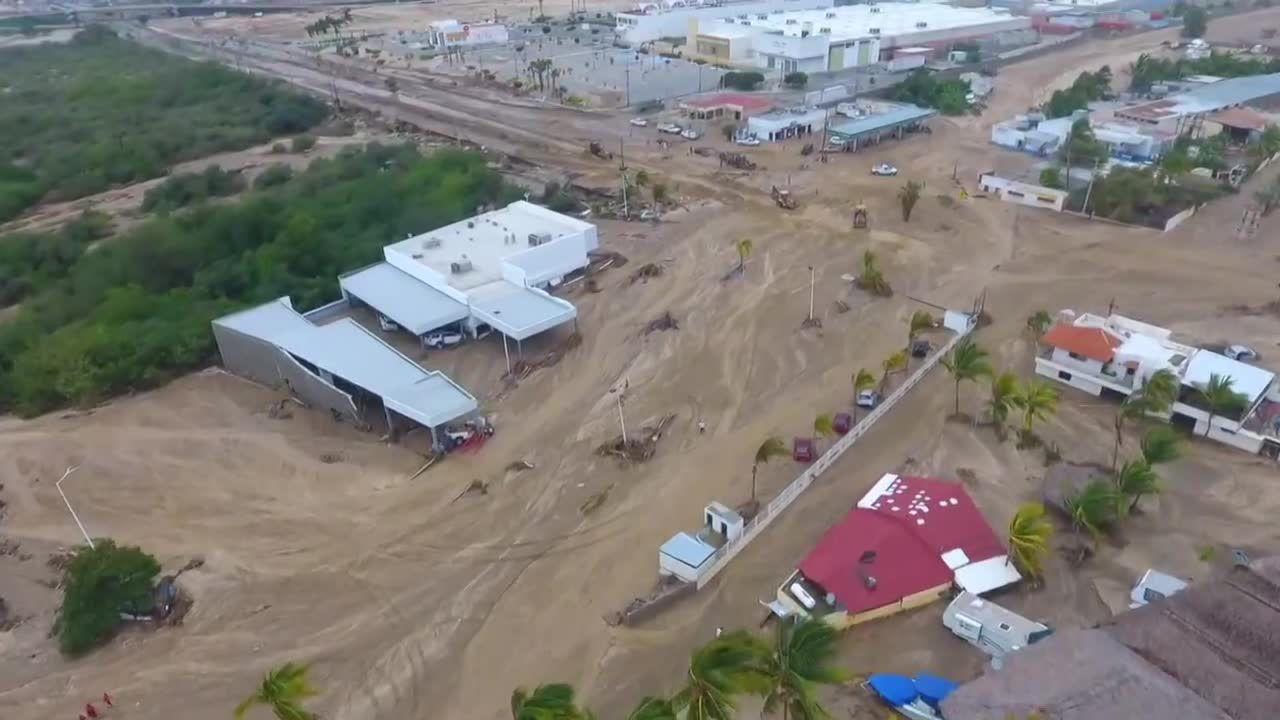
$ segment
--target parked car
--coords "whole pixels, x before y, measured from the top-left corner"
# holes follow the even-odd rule
[[[644,118],[634,118],[629,121],[630,125],[637,127],[646,127],[648,124],[648,120]]]
[[[834,147],[843,147],[848,142],[843,136],[833,135],[828,137],[827,142],[828,145]]]
[[[793,440],[793,449],[792,453],[794,461],[807,463],[813,461],[815,456],[814,442],[812,438],[804,437],[795,437]]]
[[[1189,585],[1185,581],[1153,569],[1148,569],[1131,591],[1130,602],[1130,609],[1141,607],[1153,602],[1164,599],[1185,589]]]
[[[848,413],[838,413],[834,415],[833,424],[833,428],[838,435],[846,435],[852,428],[853,424],[851,415]]]
[[[856,399],[856,406],[870,409],[875,407],[880,403],[882,398],[878,392],[871,390],[864,390],[859,393]]]
[[[932,350],[932,344],[927,340],[916,340],[912,342],[910,351],[912,357],[919,358],[926,358]]]
[[[658,123],[657,128],[658,132],[669,134],[681,134],[682,128],[678,125],[668,122]]]
[[[1235,360],[1245,362],[1258,360],[1258,353],[1248,346],[1240,345],[1231,345],[1224,350],[1224,354],[1228,357]]]
[[[454,331],[436,331],[426,335],[424,339],[424,343],[428,348],[439,349],[455,346],[463,342],[464,338],[462,333]]]
[[[757,138],[753,136],[737,136],[734,141],[737,145],[754,147],[760,145],[761,141]]]
[[[876,165],[872,169],[871,174],[877,176],[896,176],[898,173],[898,169],[893,165],[886,163],[881,163]]]
[[[680,132],[680,136],[688,140],[697,140],[701,137],[701,133],[695,129],[691,128],[684,129]]]

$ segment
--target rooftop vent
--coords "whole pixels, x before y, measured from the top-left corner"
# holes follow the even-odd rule
[[[766,20],[768,19],[768,15],[766,14],[758,14],[756,19],[762,20]]]
[[[821,27],[818,31],[822,34],[831,34],[833,30],[829,27]]]
[[[874,590],[877,586],[878,583],[876,578],[861,568],[859,568],[858,573],[865,587],[869,590]]]
[[[868,32],[872,35],[877,35],[877,37],[880,33],[880,29],[878,28],[869,28]]]
[[[924,21],[920,21],[916,23],[915,27],[918,29],[923,29],[928,27],[928,23]]]
[[[825,18],[829,19],[833,19],[837,17],[837,14],[833,12],[829,12],[825,13]]]
[[[434,249],[442,247],[442,240],[438,238],[428,238],[422,242],[422,249]]]
[[[536,247],[550,242],[552,238],[550,233],[544,232],[538,233],[530,233],[528,236],[528,245],[531,247]]]
[[[463,256],[460,260],[450,263],[451,274],[463,274],[472,271],[474,268],[472,261]]]
[[[881,12],[881,8],[877,6],[872,6],[869,11],[871,13],[877,13],[877,14]]]

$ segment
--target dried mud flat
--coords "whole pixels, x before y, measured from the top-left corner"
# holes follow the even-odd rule
[[[277,395],[219,372],[201,373],[86,414],[0,421],[0,496],[8,505],[0,531],[32,552],[32,559],[0,558],[10,608],[31,619],[0,637],[0,717],[22,720],[72,716],[84,700],[110,689],[130,718],[223,718],[266,668],[290,659],[315,662],[319,712],[331,718],[500,718],[512,687],[554,680],[572,681],[603,716],[619,716],[641,696],[677,684],[686,653],[721,627],[755,626],[784,575],[882,472],[894,469],[964,479],[996,527],[1037,489],[1042,456],[997,441],[989,429],[945,421],[954,398],[947,377],[931,376],[705,591],[640,628],[610,628],[601,618],[652,586],[658,545],[673,532],[693,528],[706,501],[741,502],[750,490],[749,456],[764,436],[802,434],[816,415],[850,405],[849,373],[871,367],[905,343],[912,296],[964,308],[984,289],[995,322],[977,337],[1004,366],[1029,374],[1032,350],[1021,329],[1033,308],[1119,309],[1205,343],[1230,339],[1276,353],[1275,318],[1239,312],[1275,300],[1280,234],[1273,218],[1249,244],[1228,233],[1250,188],[1164,235],[1025,210],[983,199],[960,201],[950,174],[972,179],[995,155],[980,127],[946,121],[933,134],[801,171],[793,145],[763,153],[769,171],[720,182],[714,199],[697,199],[702,180],[686,180],[692,207],[655,226],[601,222],[604,246],[665,271],[646,283],[628,283],[626,270],[602,274],[599,293],[573,292],[585,341],[554,367],[540,370],[489,404],[500,431],[478,454],[451,458],[410,482],[420,457],[308,411],[275,421],[264,412]],[[1197,578],[1208,572],[1198,553],[1207,544],[1280,552],[1273,520],[1280,507],[1273,464],[1215,445],[1195,441],[1165,473],[1169,490],[1078,572],[1054,557],[1044,590],[1010,592],[1002,602],[1063,627],[1103,619],[1126,584],[1149,566]],[[65,486],[92,533],[147,547],[171,569],[199,556],[206,564],[182,577],[197,602],[183,626],[152,633],[133,631],[81,661],[63,660],[46,637],[57,595],[41,584],[43,555],[78,538],[52,483],[70,463],[82,468]],[[937,606],[849,631],[841,644],[852,671],[932,670],[958,678],[978,671],[979,657],[940,627]],[[1041,432],[1071,460],[1105,460],[1110,450],[1110,406],[1066,391],[1060,412]],[[630,381],[629,424],[677,414],[653,461],[628,468],[593,451],[618,430],[607,388],[624,376]],[[425,358],[484,395],[497,398],[503,366],[501,345],[482,343]],[[892,203],[897,184],[867,177],[869,165],[890,160],[928,187],[910,223],[902,223]],[[874,301],[841,281],[869,245],[880,253],[896,296]],[[780,214],[760,191],[788,173],[802,209]],[[1060,74],[1063,60],[1051,55],[1003,70],[1001,79]],[[721,283],[740,237],[752,238],[757,250],[742,279]],[[761,469],[761,493],[775,494],[798,470],[786,459]],[[810,264],[816,267],[821,331],[803,330]],[[872,209],[872,231],[855,234],[848,226],[849,205],[860,198]],[[663,169],[678,179],[707,168],[696,158],[673,157]],[[858,699],[843,689],[830,694],[838,716],[858,716]],[[645,335],[645,325],[668,311],[680,329]],[[453,499],[475,478],[488,483],[489,493]],[[605,503],[584,518],[581,503],[608,488]],[[976,413],[983,393],[966,386],[961,404]],[[535,469],[507,472],[521,458]]]

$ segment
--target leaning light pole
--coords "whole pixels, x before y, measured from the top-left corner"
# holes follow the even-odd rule
[[[79,466],[70,466],[66,470],[60,480],[55,483],[55,487],[59,493],[86,542],[91,549],[95,547],[93,542],[80,519],[70,503],[65,493],[62,489],[61,485],[71,474],[77,470]]]

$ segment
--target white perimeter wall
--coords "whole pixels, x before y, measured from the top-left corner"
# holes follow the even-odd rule
[[[389,264],[434,288],[465,305],[469,304],[467,294],[453,287],[448,283],[448,278],[401,251],[391,246],[386,246],[384,250],[384,257]]]
[[[586,234],[581,232],[557,238],[548,243],[527,249],[507,257],[502,262],[502,277],[515,284],[530,287],[539,287],[560,278],[569,273],[588,265]]]

